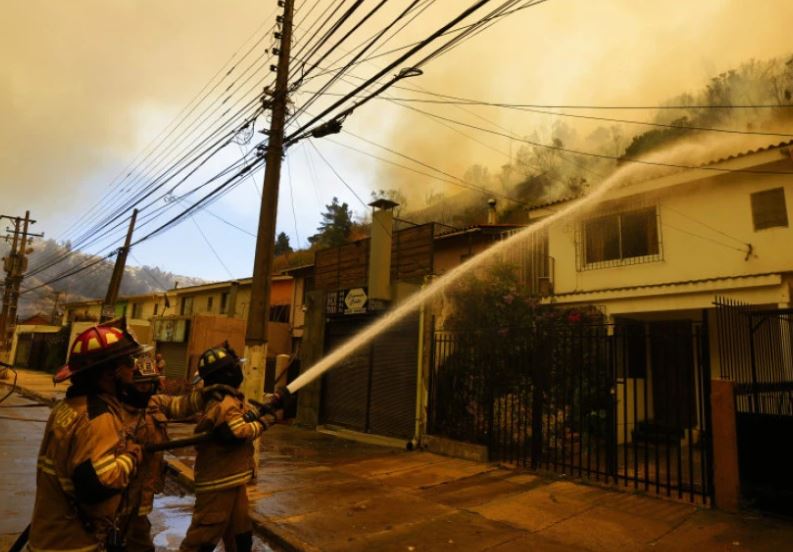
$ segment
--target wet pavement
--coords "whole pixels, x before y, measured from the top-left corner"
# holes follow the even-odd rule
[[[14,542],[18,533],[22,532],[29,522],[33,507],[35,495],[35,478],[38,450],[45,423],[25,420],[45,420],[49,414],[49,407],[29,407],[36,402],[12,394],[0,404],[0,477],[0,549],[5,550]],[[0,387],[0,397],[6,393],[5,388]]]
[[[0,493],[0,550],[7,550],[29,523],[33,508],[35,496],[36,461],[46,419],[49,414],[49,406],[37,406],[37,402],[14,393],[0,404]],[[169,480],[166,486],[166,493],[155,498],[154,510],[150,516],[154,540],[158,551],[176,551],[190,524],[194,499],[194,495],[185,493],[175,480]],[[272,548],[257,537],[254,541],[254,552],[275,552]],[[0,397],[5,394],[6,388],[0,386]],[[223,549],[221,544],[218,549]]]
[[[178,550],[181,542],[190,524],[195,497],[191,494],[185,493],[173,479],[169,479],[166,483],[166,488],[164,493],[155,497],[154,508],[149,517],[152,524],[152,530],[155,547],[158,552]],[[276,551],[257,537],[254,537],[253,552],[272,552]],[[218,546],[218,550],[223,550],[222,544]]]
[[[736,515],[701,508],[685,503],[512,470],[498,465],[472,462],[421,452],[411,452],[355,442],[314,431],[279,424],[266,433],[260,442],[259,480],[249,487],[252,520],[260,535],[287,550],[327,551],[388,550],[400,551],[439,550],[505,551],[623,550],[793,550],[793,524],[748,512]],[[173,547],[188,523],[192,497],[173,494],[157,499],[157,546]],[[190,483],[194,452],[183,448],[168,456],[180,480]],[[15,469],[24,473],[35,460],[25,460],[29,444],[9,436],[10,456],[20,462]],[[3,529],[8,531],[15,514],[18,520],[30,487],[7,485],[0,476],[0,488],[20,494]],[[192,429],[189,425],[174,424],[171,429],[172,438],[188,435]],[[0,437],[5,452],[5,437]]]

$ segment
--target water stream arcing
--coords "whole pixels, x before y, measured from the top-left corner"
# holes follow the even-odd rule
[[[533,234],[546,228],[557,221],[575,215],[597,201],[606,193],[638,168],[634,165],[620,168],[602,182],[587,195],[574,201],[559,211],[529,226],[506,239],[499,242],[438,277],[425,287],[412,295],[403,302],[328,354],[288,385],[289,391],[293,393],[314,380],[358,348],[369,342],[380,333],[389,328],[417,309],[426,301],[466,275]]]

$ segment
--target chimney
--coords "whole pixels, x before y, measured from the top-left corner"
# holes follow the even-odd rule
[[[392,234],[393,224],[393,210],[398,204],[390,200],[382,198],[368,204],[373,208],[368,273],[368,300],[385,301],[391,301],[391,288],[390,283]]]
[[[228,294],[226,309],[226,313],[228,317],[232,318],[236,316],[237,297],[240,283],[237,281],[231,281],[230,284],[230,288]]]
[[[496,206],[497,202],[495,198],[488,199],[488,213],[487,224],[493,225],[497,224],[497,217]]]

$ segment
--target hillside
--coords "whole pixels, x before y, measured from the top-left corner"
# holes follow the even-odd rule
[[[29,273],[22,285],[23,292],[20,297],[19,310],[19,318],[24,318],[39,312],[49,315],[52,313],[56,296],[60,305],[66,302],[100,298],[104,297],[113,268],[113,259],[108,259],[74,276],[43,285],[62,274],[94,262],[99,257],[79,252],[71,252],[67,244],[58,243],[53,240],[37,240],[33,246],[34,251],[29,257]],[[173,274],[157,267],[143,266],[131,266],[128,263],[121,286],[120,295],[134,295],[161,292],[173,287],[176,281],[181,287],[203,283],[201,279]],[[3,257],[9,252],[8,244],[0,243],[0,253]],[[46,266],[54,260],[59,259],[70,252],[72,253],[61,262],[51,267]]]

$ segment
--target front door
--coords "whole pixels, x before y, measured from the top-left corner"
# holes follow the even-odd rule
[[[677,434],[683,429],[692,427],[696,424],[694,396],[694,351],[692,337],[692,323],[689,319],[677,321],[661,321],[651,322],[649,327],[651,380],[654,416],[654,421],[657,428]]]

